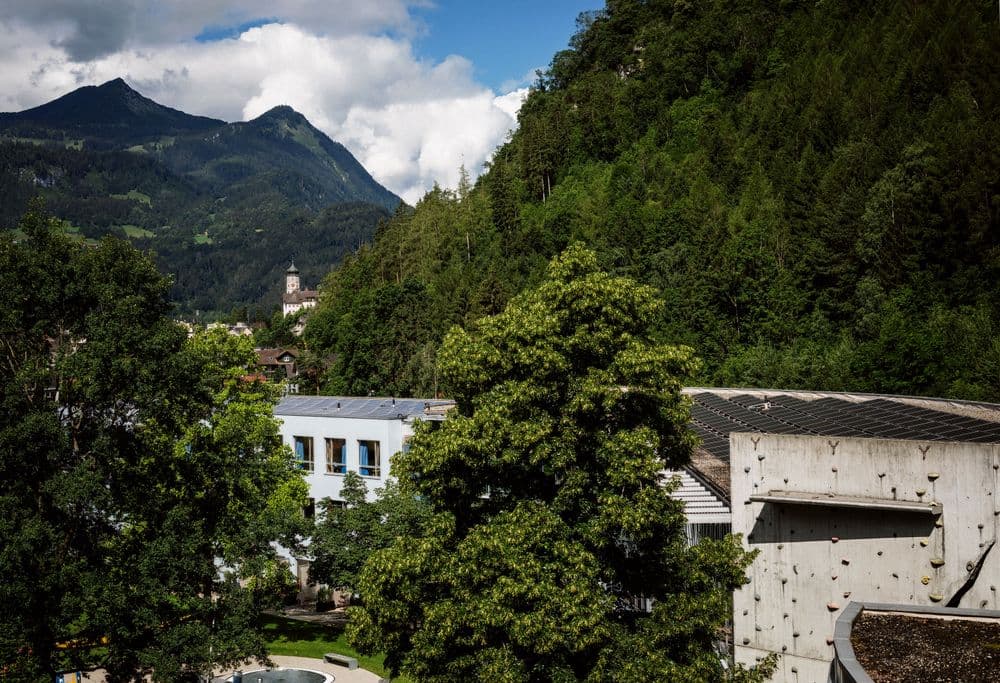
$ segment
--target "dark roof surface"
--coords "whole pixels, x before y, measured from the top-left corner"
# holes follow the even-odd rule
[[[256,349],[258,356],[260,365],[267,365],[286,364],[280,358],[286,353],[292,356],[292,363],[299,354],[299,351],[295,349],[271,348],[261,348]]]
[[[411,418],[416,416],[441,417],[434,407],[449,406],[453,404],[451,400],[374,397],[286,396],[274,407],[274,415],[279,416],[336,417],[385,420]]]
[[[729,462],[729,433],[736,432],[898,439],[908,440],[1000,443],[1000,405],[905,397],[831,393],[717,389],[689,389],[684,392],[692,398],[691,429],[702,439],[701,447],[720,460]]]
[[[313,290],[305,289],[290,293],[286,292],[282,294],[282,299],[283,303],[300,303],[311,300],[318,300],[318,290]]]

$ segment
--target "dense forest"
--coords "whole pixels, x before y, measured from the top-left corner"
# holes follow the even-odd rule
[[[15,229],[34,196],[43,197],[47,211],[64,221],[64,230],[78,239],[92,241],[109,234],[132,240],[138,246],[155,252],[159,268],[173,277],[172,297],[182,314],[207,313],[204,317],[278,304],[283,271],[294,258],[307,283],[314,286],[335,263],[373,237],[376,227],[398,204],[400,199],[378,184],[352,155],[287,106],[277,107],[251,121],[232,123],[192,116],[148,100],[119,79],[100,86],[86,86],[37,108],[0,117],[0,229]]]
[[[656,287],[667,304],[655,328],[663,340],[691,345],[702,360],[698,383],[879,392],[1000,400],[1000,77],[1000,20],[996,3],[977,0],[814,2],[609,0],[603,10],[581,15],[569,48],[556,54],[520,109],[518,128],[474,185],[465,180],[454,190],[436,189],[381,227],[374,240],[326,278],[320,307],[307,325],[306,340],[316,350],[337,354],[322,387],[326,392],[428,395],[441,390],[434,370],[437,347],[448,328],[499,311],[510,298],[539,279],[549,257],[580,241],[597,251],[603,267]]]

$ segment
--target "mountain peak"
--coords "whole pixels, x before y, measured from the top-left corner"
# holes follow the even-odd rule
[[[112,91],[119,91],[136,92],[122,77],[118,77],[108,81],[96,87],[101,90]]]
[[[133,89],[123,78],[119,77],[97,86],[82,87],[48,103],[21,112],[3,115],[0,123],[10,127],[22,124],[49,126],[73,131],[73,135],[92,137],[108,137],[118,141],[133,143],[137,139],[201,130],[224,125],[224,122],[205,117],[193,116],[159,104]]]
[[[287,104],[283,104],[274,107],[257,117],[254,121],[263,121],[279,120],[298,124],[303,122],[308,124],[307,118]]]

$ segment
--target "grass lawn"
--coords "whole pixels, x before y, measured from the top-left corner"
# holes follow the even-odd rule
[[[120,226],[128,238],[145,238],[154,236],[153,232],[136,225],[128,224]]]
[[[137,201],[151,207],[151,198],[146,194],[132,188],[128,193],[122,194],[111,194],[110,197],[118,199],[127,199]]]
[[[322,659],[324,654],[332,652],[357,658],[361,667],[384,677],[388,675],[383,665],[384,656],[370,657],[359,654],[348,645],[342,629],[262,613],[260,620],[267,643],[268,652],[273,655],[301,656]],[[401,677],[393,680],[401,683],[407,679]]]

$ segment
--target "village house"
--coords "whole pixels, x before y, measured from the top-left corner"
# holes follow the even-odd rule
[[[298,375],[297,361],[299,354],[298,349],[282,348],[257,348],[258,364],[266,377],[271,381],[276,382],[284,381],[293,384]],[[293,390],[288,393],[295,393]]]

